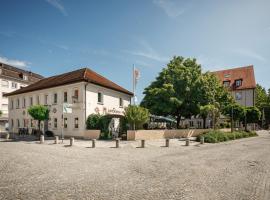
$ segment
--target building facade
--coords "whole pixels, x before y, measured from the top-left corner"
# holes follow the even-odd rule
[[[43,77],[40,75],[24,70],[2,63],[0,63],[0,110],[2,111],[2,115],[0,117],[0,130],[1,132],[5,131],[8,126],[8,113],[9,115],[8,108],[8,98],[4,96],[6,94],[12,92],[21,88],[21,87],[25,87],[42,79]]]
[[[252,66],[245,66],[247,67],[242,67],[231,69],[224,70],[213,72],[218,78],[224,86],[225,87],[229,90],[237,103],[243,106],[247,107],[251,107],[255,105],[255,94],[256,84],[254,71],[254,67]]]
[[[87,117],[91,114],[111,115],[114,116],[112,127],[116,132],[119,127],[119,120],[118,116],[124,115],[124,108],[129,105],[133,94],[127,90],[112,82],[100,75],[87,68],[83,68],[78,70],[44,79],[34,84],[11,93],[7,94],[10,103],[9,106],[9,130],[12,132],[18,133],[20,128],[26,128],[31,132],[32,129],[37,129],[37,121],[33,120],[26,110],[33,105],[47,105],[50,111],[49,116],[49,120],[43,122],[41,126],[44,131],[48,130],[52,131],[55,135],[61,135],[62,133],[66,136],[84,137],[86,129],[86,123]],[[72,113],[63,112],[63,105],[69,105],[72,111]]]

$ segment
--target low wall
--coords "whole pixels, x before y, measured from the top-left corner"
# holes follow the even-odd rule
[[[99,139],[100,135],[101,131],[100,133],[100,130],[85,130],[83,136],[84,139]]]
[[[210,130],[208,129],[178,129],[174,130],[135,130],[137,131],[131,130],[127,131],[127,140],[138,140],[143,139],[147,140],[158,139],[170,138],[169,139],[175,138],[190,137],[195,137],[208,131]],[[193,132],[193,133],[191,132],[192,130]]]

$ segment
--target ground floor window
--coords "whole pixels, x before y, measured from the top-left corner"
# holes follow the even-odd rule
[[[64,128],[67,128],[67,118],[64,118]]]
[[[18,129],[20,126],[20,121],[21,120],[17,119],[17,125]]]
[[[57,128],[57,118],[54,118],[54,128]]]
[[[75,127],[74,125],[75,128],[79,128],[78,120],[80,119],[76,118],[74,119],[74,123]]]

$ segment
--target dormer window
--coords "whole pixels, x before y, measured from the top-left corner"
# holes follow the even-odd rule
[[[224,78],[229,78],[230,76],[230,74],[226,74],[225,73]]]
[[[235,86],[238,87],[242,86],[242,79],[239,79],[235,81]]]
[[[223,86],[226,87],[230,87],[230,81],[223,81]]]

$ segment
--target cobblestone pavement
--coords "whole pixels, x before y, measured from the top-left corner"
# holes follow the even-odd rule
[[[172,140],[170,148],[160,147],[164,145],[164,140],[152,141],[146,141],[147,148],[137,148],[140,142],[120,142],[121,148],[116,150],[114,142],[97,141],[97,149],[89,148],[91,143],[87,141],[75,141],[75,146],[69,148],[67,139],[64,144],[53,145],[53,141],[48,141],[44,144],[26,141],[16,142],[0,142],[0,199],[102,199],[150,199],[154,200],[161,199],[196,199],[200,200],[233,199],[270,200],[270,133],[261,131],[259,137],[243,139],[224,143],[200,145],[194,142],[188,147],[184,146],[184,141]]]

